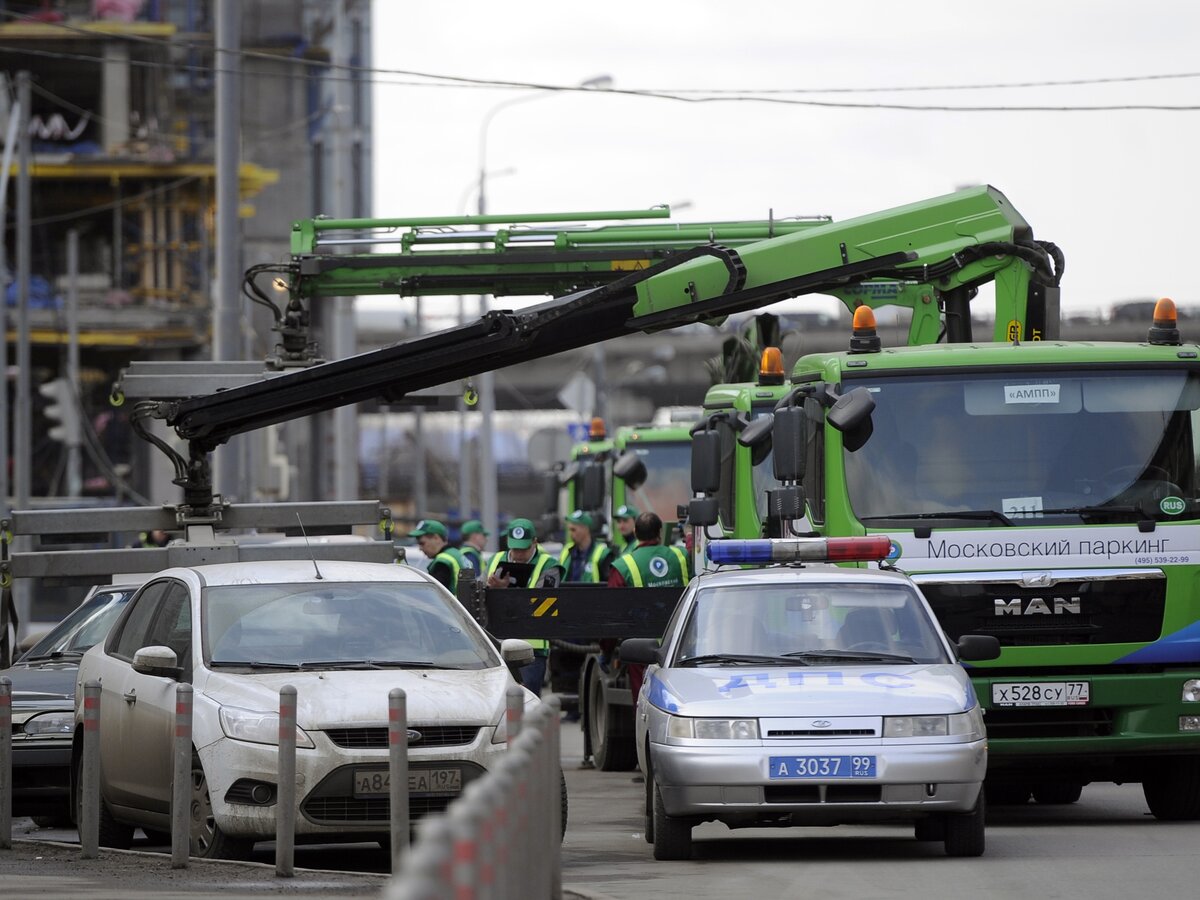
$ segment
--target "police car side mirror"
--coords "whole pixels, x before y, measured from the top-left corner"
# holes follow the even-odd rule
[[[662,663],[661,653],[662,649],[659,645],[659,640],[655,638],[628,638],[621,642],[619,651],[622,662],[647,665]]]
[[[973,634],[960,636],[956,646],[959,659],[965,661],[984,661],[998,658],[1001,650],[998,639],[994,636]]]

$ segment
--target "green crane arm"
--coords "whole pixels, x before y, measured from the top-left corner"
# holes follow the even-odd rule
[[[477,321],[348,358],[290,371],[270,379],[187,400],[154,402],[150,415],[164,419],[192,444],[193,459],[240,433],[373,398],[395,401],[410,392],[639,331],[651,332],[699,321],[708,321],[805,293],[836,293],[849,303],[861,298],[873,305],[902,301],[913,308],[915,339],[936,341],[938,308],[945,307],[948,339],[969,339],[969,297],[981,283],[997,280],[997,304],[1024,338],[1038,302],[1036,291],[1055,292],[1062,261],[1055,247],[1034,242],[1029,226],[995,188],[980,187],[839,223],[812,225],[734,248],[711,242],[678,250],[650,266],[606,274],[602,282],[520,311],[493,311]],[[336,261],[317,272],[300,273],[299,292],[309,297],[346,289]],[[890,298],[872,296],[883,285],[899,285]],[[580,267],[570,277],[587,282],[588,269]],[[399,265],[394,259],[380,263],[374,274]],[[399,276],[386,287],[394,294],[406,276]],[[1051,322],[1038,325],[1048,335]],[[300,266],[313,257],[300,255]]]

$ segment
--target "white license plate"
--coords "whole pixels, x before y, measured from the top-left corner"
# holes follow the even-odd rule
[[[1038,682],[992,683],[992,706],[997,707],[1077,706],[1087,705],[1090,701],[1090,683],[1085,681],[1065,681],[1061,682]]]
[[[453,794],[461,792],[461,770],[456,768],[432,768],[430,769],[410,770],[408,777],[409,794]],[[353,772],[354,796],[365,796],[390,793],[390,778],[388,770],[370,769],[358,769]]]

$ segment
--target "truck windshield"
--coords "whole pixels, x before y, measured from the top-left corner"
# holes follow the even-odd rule
[[[647,480],[637,493],[643,504],[643,511],[654,510],[665,522],[677,519],[677,507],[688,503],[691,497],[691,449],[690,438],[678,441],[659,441],[640,443],[625,449],[635,451],[647,468]],[[627,497],[628,502],[635,502]]]
[[[864,522],[949,517],[957,510],[974,524],[999,526],[1052,517],[1068,521],[1131,521],[1148,516],[1196,514],[1198,455],[1193,435],[1200,423],[1200,376],[1194,371],[1135,370],[1077,371],[1023,370],[982,375],[910,374],[853,382],[870,390],[876,402],[873,437],[858,451],[844,454],[847,487],[855,515]]]

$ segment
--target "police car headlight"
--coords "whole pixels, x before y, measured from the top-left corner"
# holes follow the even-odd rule
[[[975,707],[965,713],[941,716],[913,716],[885,717],[883,736],[893,738],[916,738],[942,736],[963,736],[975,739],[982,739],[984,732],[982,714],[979,707]]]
[[[668,722],[667,733],[669,737],[715,740],[759,740],[758,719],[718,719],[671,716]]]
[[[1182,690],[1182,702],[1200,702],[1200,679],[1190,679],[1184,682]]]
[[[262,744],[278,745],[279,729],[279,717],[277,713],[248,710],[234,707],[222,706],[219,711],[219,718],[223,733],[231,739]],[[313,749],[316,745],[303,729],[296,727],[296,747]]]
[[[36,715],[26,720],[22,728],[23,732],[29,736],[44,737],[59,735],[69,735],[73,734],[74,720],[73,712],[67,711],[60,712],[49,712]]]

